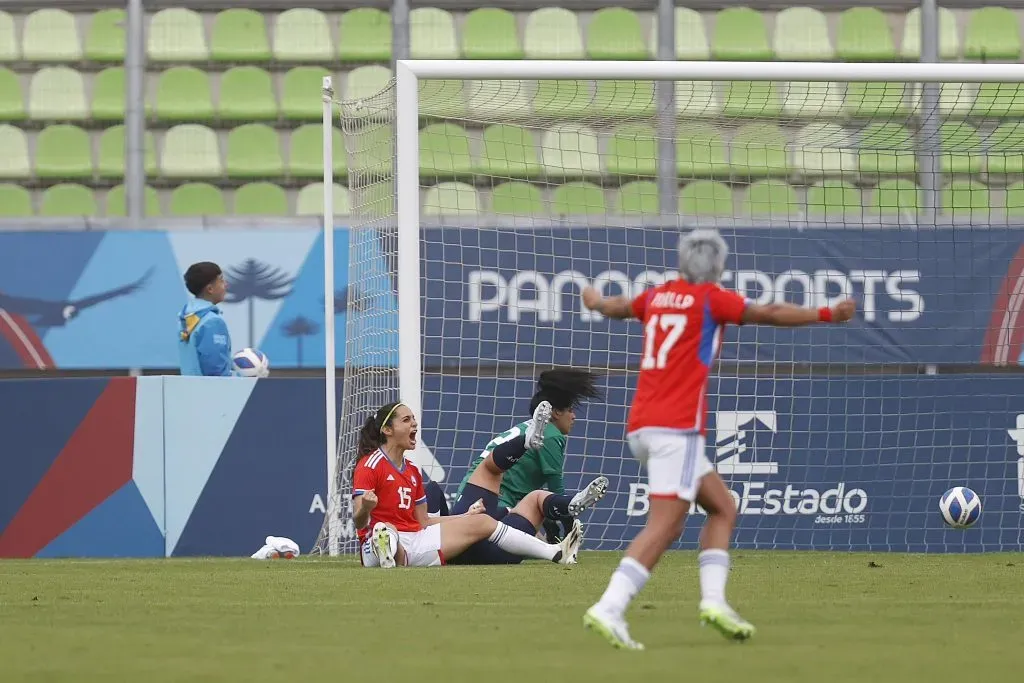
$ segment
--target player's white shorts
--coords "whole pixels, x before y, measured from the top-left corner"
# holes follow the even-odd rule
[[[705,450],[705,437],[699,433],[668,429],[647,427],[627,434],[627,440],[633,454],[647,470],[650,496],[659,497],[674,497],[693,502],[697,495],[702,478],[714,470],[713,464],[708,460]]]
[[[444,564],[440,551],[441,547],[441,524],[435,524],[416,532],[398,532],[400,544],[407,554],[407,566],[418,567],[439,566]],[[364,567],[378,567],[378,561],[371,549],[371,539],[370,538],[360,547],[361,560]]]

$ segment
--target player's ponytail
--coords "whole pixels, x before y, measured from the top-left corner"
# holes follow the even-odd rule
[[[596,384],[600,375],[589,371],[571,368],[557,368],[543,372],[538,376],[537,389],[531,401],[529,412],[532,413],[540,402],[545,400],[549,402],[554,410],[564,410],[577,407],[587,398],[598,398],[602,395]]]
[[[397,407],[404,404],[400,402],[392,402],[383,406],[367,418],[360,430],[359,437],[357,460],[373,452],[384,444],[386,439],[382,432],[384,428],[391,425]]]

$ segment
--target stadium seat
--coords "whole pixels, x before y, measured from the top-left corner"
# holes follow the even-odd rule
[[[765,123],[756,123],[742,126],[734,133],[730,147],[730,165],[734,174],[742,178],[757,178],[771,176],[785,176],[790,171],[787,156],[787,140],[785,135],[775,124]]]
[[[837,28],[836,52],[839,59],[845,61],[893,61],[897,57],[891,31],[887,18],[879,9],[872,7],[854,7],[840,13]]]
[[[323,216],[324,187],[323,183],[312,183],[301,188],[296,196],[296,215],[303,216]],[[349,192],[345,187],[335,183],[333,187],[333,212],[335,216],[348,216],[351,212],[351,206]]]
[[[253,182],[239,187],[234,194],[234,215],[243,215],[285,216],[289,214],[287,197],[285,191],[279,186],[269,182]]]
[[[495,186],[491,192],[491,213],[502,215],[525,216],[540,215],[546,213],[540,189],[535,185],[524,182],[507,182]]]
[[[21,54],[15,24],[11,15],[4,11],[0,11],[0,62],[8,62],[20,60]]]
[[[835,50],[830,40],[826,16],[816,9],[805,7],[789,7],[776,14],[773,45],[775,58],[784,61],[832,61],[835,57]]]
[[[322,124],[306,124],[294,130],[291,134],[289,149],[287,172],[291,178],[315,178],[323,176],[323,145]],[[342,133],[338,128],[333,128],[333,173],[338,179],[347,176],[346,150]]]
[[[871,123],[862,131],[860,144],[859,163],[860,171],[864,173],[893,174],[905,174],[917,172],[917,164],[913,141],[910,132],[902,125],[895,123]]]
[[[316,93],[321,90],[323,77],[330,75],[328,69],[318,66],[300,66],[291,69],[284,74],[281,87],[281,112],[285,119],[295,121],[322,120],[322,103],[319,97],[311,97],[309,93]]]
[[[699,123],[684,123],[679,128],[676,141],[677,175],[682,178],[709,177],[719,177],[728,176],[730,171],[724,143],[718,131],[710,125]]]
[[[920,189],[913,181],[905,179],[894,179],[881,181],[874,191],[870,193],[870,198],[866,205],[869,209],[878,212],[882,215],[904,215],[915,216],[922,205]]]
[[[14,184],[4,183],[0,185],[0,217],[8,218],[13,217],[30,217],[34,213],[30,194],[25,188]]]
[[[463,56],[468,59],[522,59],[524,54],[519,38],[515,15],[505,9],[489,7],[474,9],[465,15],[462,34],[463,38],[462,47]]]
[[[587,127],[570,124],[565,124],[545,131],[542,138],[541,158],[546,174],[553,177],[577,178],[597,176],[601,175],[600,159],[597,135]]]
[[[1017,14],[1014,10],[1003,7],[982,7],[973,10],[967,22],[964,44],[964,55],[965,59],[984,60],[1018,61],[1021,55],[1021,35]]]
[[[84,43],[84,55],[86,60],[103,63],[123,63],[125,55],[126,35],[125,30],[126,14],[123,9],[107,9],[94,13],[91,19]]]
[[[7,124],[0,124],[0,149],[4,150],[0,157],[0,179],[23,179],[31,176],[31,169],[29,157],[27,140],[24,132],[20,129]]]
[[[782,112],[782,103],[779,84],[771,82],[730,81],[725,84],[725,97],[723,109],[723,113],[727,116],[750,118],[774,118],[780,116]]]
[[[126,108],[125,103],[125,72],[123,67],[109,67],[96,74],[93,83],[93,91],[91,117],[97,121],[118,121],[123,120]]]
[[[860,191],[850,183],[836,180],[824,180],[808,188],[806,200],[808,215],[814,217],[843,216],[849,213],[861,214],[863,210]]]
[[[587,34],[586,45],[587,54],[590,59],[605,60],[644,60],[648,58],[649,51],[644,39],[639,18],[632,10],[619,7],[605,7],[598,10],[591,16]]]
[[[469,139],[465,130],[457,124],[447,123],[430,124],[422,129],[419,136],[419,168],[421,177],[430,180],[464,177],[472,174],[474,165],[470,153]]]
[[[43,67],[32,75],[29,88],[29,117],[38,121],[80,121],[86,119],[88,115],[83,77],[79,72],[64,66]]]
[[[344,91],[344,99],[348,101],[366,100],[383,91],[392,77],[391,69],[378,65],[368,65],[354,69],[346,75]],[[322,107],[320,102],[317,98],[315,105],[318,112],[318,117],[322,116]],[[375,112],[376,108],[367,106],[364,111],[367,116]]]
[[[756,10],[746,7],[729,7],[718,12],[715,17],[712,45],[713,58],[717,60],[750,61],[760,61],[771,60],[773,56],[763,16]]]
[[[986,162],[986,169],[989,174],[1024,174],[1024,123],[1018,122],[1006,122],[998,126],[988,138],[989,144]]]
[[[859,170],[859,161],[850,133],[838,125],[830,123],[811,123],[798,131],[793,148],[792,165],[795,172],[804,177],[839,176],[856,176]]]
[[[426,79],[419,82],[419,102],[421,115],[425,116],[447,118],[463,118],[466,113],[466,91],[465,80],[448,80]]]
[[[654,85],[653,81],[627,80],[597,80],[595,87],[595,92],[592,111],[601,117],[645,118],[653,116],[655,112],[655,98]]]
[[[370,173],[376,177],[389,176],[393,171],[395,152],[395,137],[390,126],[377,126],[365,128],[357,135],[348,137],[347,144],[349,149],[350,161],[349,170],[351,174],[358,173]]]
[[[963,218],[968,218],[980,214],[986,216],[990,213],[990,190],[983,184],[977,180],[952,181],[941,190],[941,204],[943,213],[955,220]]]
[[[677,60],[706,60],[710,59],[711,54],[702,16],[696,10],[680,7],[675,7],[675,52]],[[648,43],[651,57],[657,57],[658,33],[657,15],[652,15],[652,26],[649,36]]]
[[[444,182],[428,188],[425,193],[422,210],[423,215],[428,216],[451,215],[477,215],[480,211],[480,199],[477,190],[471,186],[461,182]]]
[[[474,171],[480,174],[505,178],[537,178],[542,170],[537,151],[535,139],[529,130],[513,125],[502,124],[491,126],[484,130],[481,159],[475,164]]]
[[[278,15],[274,26],[273,49],[274,59],[285,62],[327,62],[333,59],[335,52],[326,17],[320,10],[305,8],[292,8]]]
[[[274,94],[271,76],[266,70],[252,66],[242,66],[229,69],[222,75],[220,83],[218,115],[222,120],[241,121],[263,121],[276,119],[278,115],[278,106]]]
[[[494,120],[495,115],[506,119],[528,119],[532,114],[530,103],[531,96],[525,83],[521,81],[510,80],[469,81],[467,110],[470,116],[482,120]]]
[[[946,122],[941,125],[940,132],[941,148],[940,167],[943,173],[958,174],[973,174],[980,173],[983,169],[984,155],[982,151],[981,142],[976,129],[966,122]]]
[[[1024,214],[1024,182],[1018,182],[1007,187],[1005,191],[1005,208],[1007,216],[1019,218]]]
[[[25,19],[22,34],[22,56],[26,61],[41,62],[72,62],[81,60],[83,55],[78,31],[74,15],[64,9],[40,9],[29,14]]]
[[[654,128],[645,124],[627,124],[617,129],[608,141],[606,165],[609,174],[629,177],[652,177],[656,175],[657,157],[657,145]]]
[[[157,62],[195,62],[208,60],[209,54],[202,17],[191,9],[177,8],[167,8],[159,11],[152,16],[147,33],[148,38],[147,53],[150,60]]]
[[[578,21],[574,13],[566,9],[554,7],[548,7],[535,10],[528,15],[524,31],[524,53],[527,59],[585,59],[585,54]]]
[[[532,101],[532,108],[534,113],[542,117],[560,119],[581,118],[589,113],[594,113],[595,99],[591,89],[593,84],[589,81],[563,80],[541,80],[536,82],[536,88]]]
[[[551,200],[551,209],[553,214],[557,216],[588,215],[602,215],[607,213],[604,193],[601,188],[589,182],[573,182],[562,185],[553,190]]]
[[[1017,83],[981,83],[971,112],[971,116],[990,118],[1024,118],[1024,85]]]
[[[710,117],[717,116],[722,110],[722,99],[716,91],[713,83],[704,81],[676,81],[674,91],[677,114],[684,117]]]
[[[412,10],[409,15],[410,45],[410,56],[414,59],[457,59],[461,56],[456,35],[454,20],[450,12],[432,7],[421,7]]]
[[[213,20],[210,47],[210,56],[214,61],[225,62],[269,62],[271,55],[265,20],[262,14],[252,9],[232,8],[218,13]]]
[[[843,114],[845,89],[842,84],[833,82],[791,82],[785,85],[782,106],[782,114],[788,117],[813,117],[817,119],[827,117],[839,117]]]
[[[697,216],[733,216],[733,201],[732,194],[728,186],[720,182],[707,180],[697,180],[687,184],[679,193],[679,212],[684,215]]]
[[[797,215],[801,212],[796,193],[793,187],[784,181],[780,180],[763,180],[751,183],[741,196],[741,212],[752,216],[775,217],[785,218],[793,215]]]
[[[613,209],[616,213],[627,215],[639,215],[658,216],[660,212],[658,185],[652,181],[634,181],[621,186],[614,196]]]
[[[846,114],[852,117],[875,118],[890,118],[905,114],[909,111],[907,102],[908,96],[912,96],[913,86],[907,83],[897,82],[849,82],[847,86],[847,91],[844,106]]]
[[[90,189],[82,185],[71,183],[53,185],[43,192],[40,205],[39,216],[46,217],[58,217],[97,216],[99,212],[94,194]]]
[[[39,178],[54,179],[78,179],[91,178],[93,174],[93,163],[91,145],[87,131],[72,125],[60,124],[47,127],[41,131],[36,141],[35,160],[35,173]]]
[[[282,175],[284,167],[278,134],[274,129],[264,124],[253,123],[240,126],[231,130],[227,137],[226,148],[226,170],[229,178],[268,178]]]
[[[214,113],[210,80],[206,72],[190,66],[180,66],[168,69],[160,74],[157,83],[154,109],[157,120],[173,122],[189,121],[208,122],[213,121]]]
[[[126,194],[125,185],[117,185],[107,192],[105,203],[105,212],[108,217],[127,217]],[[146,186],[144,192],[144,213],[148,218],[162,215],[158,193],[154,188]]]
[[[164,136],[160,163],[162,175],[169,178],[219,178],[223,173],[217,137],[213,130],[203,125],[191,124],[182,124],[169,129]]]
[[[952,11],[945,7],[939,7],[939,57],[943,60],[954,60],[960,57],[960,50],[959,31],[956,18]],[[907,14],[904,21],[904,32],[901,44],[900,55],[903,59],[917,61],[921,56],[921,20],[919,8],[913,8]]]
[[[0,68],[0,121],[22,121],[26,115],[24,98],[18,76],[12,71],[6,68]]]
[[[392,57],[392,24],[390,14],[379,9],[371,7],[363,7],[350,10],[342,14],[339,23],[339,58],[345,62],[388,62]]]
[[[125,174],[126,148],[125,129],[124,125],[117,125],[104,130],[100,136],[98,147],[99,151],[96,168],[98,178],[123,178]],[[152,132],[146,131],[144,138],[144,167],[147,175],[156,175],[157,169],[154,138]]]
[[[169,208],[169,215],[182,217],[195,216],[221,216],[227,214],[223,195],[219,189],[206,183],[186,183],[175,188],[170,197]]]

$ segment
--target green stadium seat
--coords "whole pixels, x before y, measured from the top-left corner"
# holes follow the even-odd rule
[[[0,179],[23,179],[31,176],[31,167],[27,140],[24,132],[19,128],[6,124],[0,124],[0,149],[4,150],[0,157]]]
[[[125,71],[123,67],[110,67],[98,72],[93,81],[93,92],[91,118],[97,121],[119,121],[123,120],[126,108],[125,103]]]
[[[850,133],[838,125],[830,123],[812,123],[799,130],[796,136],[793,151],[792,164],[794,171],[803,177],[817,177],[856,176],[859,171],[859,158]]]
[[[0,121],[19,121],[24,120],[26,115],[25,104],[20,82],[17,75],[12,71],[6,68],[0,68]]]
[[[844,103],[844,108],[847,114],[852,117],[875,118],[892,118],[909,112],[909,106],[906,100],[913,94],[913,85],[900,82],[849,82],[847,86],[847,91]]]
[[[683,117],[693,118],[717,116],[722,110],[722,102],[712,82],[676,81],[674,89],[677,114]]]
[[[808,215],[813,217],[842,216],[852,213],[861,214],[863,211],[861,193],[856,187],[847,182],[835,180],[824,180],[808,188],[806,201]]]
[[[155,62],[191,62],[206,61],[210,58],[202,19],[199,14],[189,9],[181,8],[167,8],[159,11],[152,16],[147,34],[147,52],[149,59]]]
[[[461,56],[456,35],[454,20],[450,12],[442,9],[430,7],[421,7],[412,10],[409,15],[410,41],[410,56],[414,59],[457,59]]]
[[[213,130],[205,126],[196,124],[182,124],[169,129],[164,136],[160,163],[162,175],[169,178],[217,178],[223,174],[223,170],[217,137]]]
[[[815,9],[806,7],[788,7],[777,14],[775,18],[774,37],[773,45],[775,58],[784,61],[832,61],[835,57],[835,50],[830,39],[826,17],[823,13]]]
[[[892,34],[887,18],[879,9],[872,7],[854,7],[840,13],[837,30],[836,52],[839,59],[845,61],[893,61],[896,57]]]
[[[324,186],[322,182],[307,185],[300,189],[296,196],[296,216],[323,216]],[[349,191],[345,187],[335,183],[332,187],[334,216],[348,216],[351,212],[351,205]]]
[[[536,90],[533,96],[532,105],[533,112],[539,116],[560,119],[581,118],[589,113],[593,113],[595,98],[592,92],[590,81],[563,80],[541,80],[536,82]]]
[[[687,184],[679,193],[679,212],[684,215],[695,216],[733,216],[733,198],[729,187],[720,182],[707,180],[697,180]]]
[[[291,69],[285,73],[282,80],[281,95],[281,112],[285,119],[296,121],[322,120],[322,104],[321,99],[309,94],[319,92],[322,86],[322,78],[331,75],[326,68],[318,66],[300,66]]]
[[[783,180],[763,180],[751,183],[741,196],[741,211],[752,216],[777,217],[782,218],[799,214],[800,208],[794,188]]]
[[[125,55],[126,35],[125,30],[126,14],[123,9],[106,9],[95,13],[91,19],[84,43],[84,55],[86,60],[103,63],[123,63]]]
[[[507,120],[514,118],[527,119],[532,115],[530,103],[531,96],[525,83],[516,80],[469,81],[467,111],[471,117],[483,120],[494,120],[495,115]]]
[[[256,121],[275,120],[278,115],[278,107],[274,93],[271,76],[266,70],[252,66],[242,66],[229,69],[221,76],[218,114],[221,120],[242,121]]]
[[[843,84],[832,82],[791,82],[785,85],[782,106],[782,114],[787,117],[812,117],[818,119],[828,117],[838,117],[842,115],[844,107],[844,98],[845,90]]]
[[[207,73],[191,66],[179,66],[165,70],[159,76],[156,88],[155,113],[157,120],[173,122],[188,121],[211,122],[214,117],[214,112],[210,81]]]
[[[265,20],[262,14],[252,9],[232,8],[218,13],[213,20],[210,48],[210,56],[214,61],[235,63],[244,62],[267,62],[272,59]]]
[[[491,212],[500,215],[526,216],[539,215],[546,213],[540,189],[535,185],[525,182],[507,182],[495,186],[491,192]]]
[[[603,189],[591,183],[583,181],[567,183],[556,188],[552,191],[551,206],[552,213],[557,216],[590,215],[603,215],[607,213]]]
[[[675,43],[676,59],[681,60],[710,60],[711,54],[703,19],[698,11],[687,8],[675,7]],[[651,57],[657,57],[658,33],[658,24],[656,15],[654,15],[648,41]]]
[[[893,179],[880,182],[865,205],[870,209],[884,215],[906,215],[915,216],[922,205],[920,188],[913,181],[905,179]]]
[[[956,18],[953,12],[945,7],[939,7],[939,57],[943,60],[954,60],[959,58],[960,54],[959,32]],[[901,45],[900,54],[903,59],[917,61],[921,56],[921,20],[919,8],[912,8],[905,17],[903,38]]]
[[[727,177],[730,173],[730,167],[727,158],[725,145],[718,131],[708,124],[688,122],[680,125],[676,143],[677,172],[680,178]]]
[[[480,199],[477,190],[470,185],[460,182],[444,182],[428,188],[425,193],[423,201],[422,212],[424,216],[457,215],[477,215],[480,211]]]
[[[723,109],[723,113],[728,116],[762,118],[776,118],[782,114],[782,103],[779,84],[770,82],[730,81],[725,84],[725,99]]]
[[[203,183],[186,183],[175,188],[171,194],[169,204],[169,215],[180,217],[203,216],[222,216],[227,213],[224,198],[220,189],[209,184]]]
[[[654,130],[651,126],[644,124],[627,124],[617,129],[608,142],[606,159],[608,174],[629,177],[654,177],[657,172],[657,143]]]
[[[742,126],[734,133],[730,147],[731,151],[730,164],[734,174],[742,178],[758,178],[772,176],[786,176],[790,170],[787,155],[787,140],[785,135],[775,124],[765,123],[756,123]]]
[[[988,153],[986,160],[986,170],[990,175],[1009,174],[1024,174],[1024,123],[1018,122],[1006,122],[998,126],[988,138],[989,142]]]
[[[87,131],[72,125],[60,124],[47,127],[41,131],[36,141],[35,160],[35,173],[39,178],[54,179],[80,179],[91,178],[93,174],[93,163],[91,145]]]
[[[269,182],[253,182],[239,187],[234,193],[234,214],[241,215],[285,216],[289,214],[287,195],[281,187]]]
[[[117,125],[104,130],[100,136],[98,147],[99,151],[96,168],[96,173],[99,178],[123,178],[125,174],[126,148],[125,126]],[[146,131],[144,138],[144,164],[146,174],[151,176],[157,173],[155,146],[152,132]]]
[[[588,127],[572,124],[564,124],[543,132],[541,158],[546,174],[552,177],[578,178],[600,176],[601,169],[597,135]]]
[[[474,165],[470,153],[470,145],[467,133],[460,125],[449,123],[439,123],[426,126],[419,133],[419,169],[421,177],[430,180],[467,176],[472,174]]]
[[[589,58],[600,60],[646,60],[649,55],[649,50],[645,42],[639,18],[632,10],[619,7],[606,7],[596,11],[591,17],[587,32],[586,49]]]
[[[389,14],[377,8],[364,7],[350,10],[342,14],[339,23],[339,57],[343,62],[388,62],[392,57],[392,22]]]
[[[650,181],[634,181],[621,186],[614,196],[613,201],[613,212],[625,215],[637,215],[660,216],[659,194],[657,183]]]
[[[273,55],[276,60],[286,62],[328,62],[333,59],[335,52],[326,17],[320,10],[306,8],[292,8],[278,15],[274,28],[273,47]]]
[[[111,217],[127,217],[126,189],[124,185],[118,185],[107,192],[105,204],[106,216]],[[162,215],[158,193],[154,188],[146,186],[144,192],[144,213],[148,218]]]
[[[940,166],[943,173],[958,174],[976,174],[982,172],[984,160],[980,138],[975,128],[965,122],[946,122],[941,125],[940,130],[941,149]]]
[[[985,7],[972,10],[967,23],[964,44],[964,58],[975,60],[987,60],[1018,61],[1021,55],[1021,35],[1017,14],[1014,10],[1003,7]]]
[[[75,70],[64,66],[43,67],[32,75],[29,88],[29,117],[38,121],[80,121],[88,118],[88,110],[86,102],[84,82],[81,74]]]
[[[468,59],[522,59],[524,54],[519,38],[515,15],[505,9],[488,7],[475,9],[464,16],[462,51],[463,56]]]
[[[538,156],[535,139],[529,130],[515,125],[500,124],[491,126],[484,130],[482,152],[481,158],[474,166],[475,173],[503,178],[536,178],[541,174],[542,169]]]
[[[576,15],[567,9],[552,7],[536,9],[528,15],[524,31],[524,53],[527,59],[585,59],[585,54],[579,25]]]
[[[14,184],[5,183],[0,185],[0,217],[10,218],[13,217],[31,217],[34,213],[31,197],[30,193],[24,188]]]
[[[971,116],[989,118],[1024,118],[1024,85],[1017,83],[981,83],[971,112]]]
[[[323,147],[322,124],[306,124],[294,130],[291,134],[287,170],[289,176],[295,178],[315,178],[323,176]],[[341,130],[333,128],[333,173],[338,179],[347,176],[346,150]]]
[[[378,65],[368,65],[354,69],[347,74],[344,90],[344,99],[348,101],[357,101],[370,99],[385,89],[392,76],[391,69]],[[318,112],[318,118],[322,116],[322,107],[319,99],[314,98],[316,108]],[[376,107],[364,107],[366,117],[378,111]]]
[[[22,34],[22,56],[26,61],[41,62],[70,62],[82,60],[83,55],[79,35],[74,15],[64,9],[47,9],[35,10],[25,18]]]
[[[226,170],[229,178],[268,178],[282,175],[284,168],[278,134],[274,129],[264,124],[253,123],[240,126],[231,130],[227,137]]]
[[[712,44],[712,53],[715,60],[754,61],[764,61],[773,59],[772,49],[769,43],[767,30],[762,14],[756,10],[746,7],[730,7],[716,13]]]
[[[431,80],[420,80],[418,89],[419,97],[420,113],[424,116],[446,118],[464,118],[466,113],[466,91],[465,82],[461,80]]]
[[[910,132],[902,125],[895,123],[871,123],[863,131],[861,135],[859,159],[859,168],[862,173],[893,174],[907,174],[916,172],[917,164],[913,141]]]
[[[1005,191],[1005,207],[1007,216],[1018,218],[1024,215],[1024,182],[1017,182],[1007,187]]]
[[[650,81],[628,80],[597,80],[592,110],[600,116],[608,117],[645,118],[653,116],[655,112],[655,100],[654,83]]]
[[[943,213],[955,220],[963,218],[968,218],[980,214],[987,217],[991,209],[990,202],[990,191],[985,185],[976,180],[952,181],[941,190],[941,204]]]
[[[14,21],[10,14],[0,10],[0,62],[8,62],[20,60],[21,54],[17,33]]]
[[[39,216],[46,217],[82,217],[96,216],[99,212],[95,197],[91,189],[78,184],[67,183],[51,186],[44,191],[41,198]]]
[[[347,141],[348,147],[350,164],[349,169],[351,174],[360,173],[372,174],[376,177],[390,176],[393,171],[395,152],[395,138],[391,126],[380,126],[368,127],[358,135],[349,137]]]

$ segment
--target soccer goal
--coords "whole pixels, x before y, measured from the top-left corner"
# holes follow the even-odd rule
[[[727,331],[707,398],[709,454],[734,493],[739,513],[737,544],[745,548],[945,551],[1021,549],[1024,512],[1024,376],[1019,371],[1024,331],[1024,65],[670,62],[400,61],[383,91],[341,102],[325,82],[325,122],[340,110],[352,214],[347,220],[348,282],[343,391],[337,448],[328,452],[330,503],[319,549],[332,553],[354,551],[348,492],[358,430],[368,412],[399,397],[420,414],[422,446],[413,459],[451,495],[487,438],[524,419],[537,372],[553,365],[580,366],[606,373],[606,397],[585,405],[569,438],[565,482],[569,489],[600,473],[612,479],[611,492],[586,521],[588,549],[621,549],[643,525],[648,503],[643,476],[624,444],[624,424],[642,348],[639,324],[605,320],[579,306],[579,291],[588,285],[631,296],[676,275],[675,251],[680,232],[700,226],[719,229],[732,250],[723,284],[760,303],[787,301],[817,308],[854,295],[861,307],[854,324],[785,330],[754,328]],[[964,533],[944,528],[937,506],[942,492],[958,484],[972,487],[984,502],[982,522]],[[681,538],[681,548],[694,546],[697,522]],[[324,159],[337,153],[325,126]],[[325,191],[325,224],[334,213]],[[327,163],[325,187],[335,181]]]

